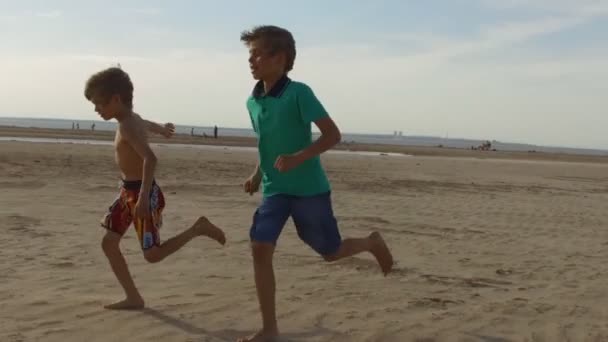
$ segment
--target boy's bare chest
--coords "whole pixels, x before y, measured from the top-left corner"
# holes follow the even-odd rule
[[[115,135],[114,144],[115,153],[116,159],[119,164],[127,160],[133,159],[137,160],[137,153],[133,149],[129,143],[121,136],[120,132],[117,131]]]

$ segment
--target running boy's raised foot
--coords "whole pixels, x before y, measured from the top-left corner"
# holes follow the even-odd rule
[[[202,216],[194,223],[193,228],[198,236],[206,236],[216,241],[222,245],[225,245],[226,241],[225,234],[222,230],[209,221],[206,217]]]
[[[370,251],[376,259],[381,269],[385,276],[389,274],[392,270],[393,264],[394,264],[393,257],[385,242],[380,233],[374,232],[369,235],[369,239],[371,243]]]

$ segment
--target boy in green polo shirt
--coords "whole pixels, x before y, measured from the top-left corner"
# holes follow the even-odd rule
[[[380,234],[375,232],[364,238],[342,239],[333,213],[330,195],[331,188],[318,156],[336,145],[342,139],[339,130],[311,89],[306,84],[290,80],[286,75],[293,68],[296,52],[294,39],[289,31],[275,26],[260,26],[242,33],[241,39],[249,49],[250,56],[249,60],[252,77],[258,81],[247,101],[247,107],[253,127],[258,137],[259,161],[254,172],[244,184],[246,193],[254,194],[262,183],[263,201],[255,213],[250,233],[254,266],[255,280],[263,323],[262,331],[238,341],[272,341],[279,335],[275,310],[275,281],[272,261],[276,242],[288,218],[292,217],[300,238],[327,261],[334,261],[364,252],[370,252],[377,260],[383,273],[389,273],[393,265],[393,258]],[[321,132],[321,137],[313,142],[311,128],[313,122]]]

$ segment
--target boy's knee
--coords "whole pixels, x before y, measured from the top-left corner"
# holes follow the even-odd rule
[[[342,245],[341,240],[337,239],[330,243],[327,243],[318,248],[315,249],[322,257],[326,262],[334,262],[339,260],[343,258],[344,254]]]
[[[334,262],[338,260],[339,258],[338,254],[336,253],[328,255],[322,255],[323,259],[327,262]]]
[[[275,247],[273,243],[259,242],[253,242],[251,246],[252,250],[252,255],[255,262],[263,262],[271,260],[274,252]]]
[[[143,255],[145,260],[149,263],[157,263],[161,261],[162,259],[159,253],[159,250],[155,247],[153,247],[149,249],[145,251],[144,251]]]
[[[108,233],[102,239],[101,245],[102,249],[106,255],[113,253],[118,250],[120,238],[112,235]]]

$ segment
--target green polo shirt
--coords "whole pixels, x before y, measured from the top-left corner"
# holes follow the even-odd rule
[[[328,114],[309,86],[303,83],[293,81],[285,76],[265,95],[262,81],[257,83],[251,95],[247,101],[247,107],[254,130],[258,138],[258,147],[260,166],[263,176],[262,184],[264,197],[280,194],[285,194],[299,196],[310,196],[330,192],[330,185],[320,160],[318,156],[310,159],[288,172],[279,172],[274,166],[276,160],[280,155],[293,154],[306,148],[313,143],[311,125],[314,121],[327,117]]]

